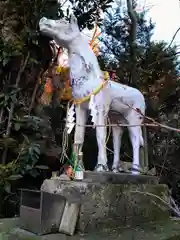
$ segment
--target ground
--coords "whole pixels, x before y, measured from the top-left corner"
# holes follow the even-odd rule
[[[157,223],[152,223],[146,224],[132,228],[129,226],[119,228],[112,230],[104,229],[100,232],[94,232],[87,234],[77,234],[73,237],[60,234],[54,234],[42,236],[37,236],[29,233],[18,228],[18,218],[16,219],[1,219],[0,224],[0,239],[3,240],[110,240],[108,239],[114,240],[118,240],[116,239],[123,240],[180,240],[180,220],[177,219],[173,220],[171,219],[165,222],[162,221]]]

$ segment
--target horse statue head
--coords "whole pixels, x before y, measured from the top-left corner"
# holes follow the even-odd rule
[[[40,32],[45,35],[55,40],[58,45],[60,45],[60,46],[68,49],[73,43],[75,39],[77,39],[80,34],[80,30],[77,22],[77,18],[72,14],[71,13],[70,20],[70,21],[64,20],[66,19],[55,20],[49,19],[45,17],[41,18],[39,22],[39,24]]]

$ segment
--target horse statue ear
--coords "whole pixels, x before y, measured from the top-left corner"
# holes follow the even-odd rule
[[[70,18],[70,23],[74,25],[77,25],[77,19],[73,13],[71,13]]]

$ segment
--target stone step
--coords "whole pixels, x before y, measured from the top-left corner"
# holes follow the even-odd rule
[[[122,184],[129,184],[127,183],[136,184],[158,184],[159,180],[158,177],[149,175],[134,175],[130,173],[122,173],[104,172],[99,172],[89,171],[85,171],[84,174],[84,181],[93,182],[103,183]]]

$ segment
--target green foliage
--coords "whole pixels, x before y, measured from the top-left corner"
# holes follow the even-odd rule
[[[43,120],[40,118],[36,116],[24,115],[21,117],[16,116],[13,120],[14,124],[14,129],[17,131],[24,129],[28,129],[29,127],[32,131],[36,131],[41,130],[41,128],[43,125]]]
[[[40,174],[41,170],[46,170],[49,168],[46,166],[42,165],[38,165],[39,160],[41,153],[41,147],[38,143],[30,141],[28,137],[24,135],[24,140],[22,144],[18,144],[18,142],[14,139],[10,138],[4,139],[0,139],[0,148],[3,148],[2,149],[6,147],[16,153],[17,153],[17,155],[16,159],[4,165],[2,163],[0,166],[0,177],[1,175],[0,183],[1,188],[5,182],[10,181],[14,181],[28,174],[29,175],[33,177],[37,177]]]
[[[10,87],[15,89],[11,90],[13,91],[0,93],[0,107],[3,108],[1,107],[5,107],[9,106],[12,101],[15,101],[16,95],[19,91],[21,89],[17,89],[13,87],[15,86]]]
[[[137,47],[136,52],[137,70],[138,76],[137,83],[139,87],[148,98],[152,101],[156,98],[156,103],[154,104],[158,110],[163,101],[164,102],[171,91],[174,92],[179,81],[177,81],[179,62],[176,52],[177,52],[176,47],[168,47],[165,42],[156,43],[150,40],[153,33],[154,26],[151,20],[148,22],[145,18],[145,12],[141,14],[137,14]],[[127,84],[131,84],[130,73],[131,71],[132,61],[129,43],[128,39],[129,39],[130,22],[126,13],[122,11],[121,6],[116,9],[108,13],[107,14],[104,21],[102,41],[104,43],[102,49],[102,57],[105,68],[112,68],[117,71],[117,74],[121,82]]]
[[[116,68],[120,67],[122,70],[120,74],[123,76],[130,72],[131,53],[130,50],[129,39],[131,23],[127,14],[128,13],[123,11],[122,7],[118,7],[110,11],[105,15],[104,23],[102,29],[103,34],[101,39],[103,44],[101,49],[103,58],[105,62],[106,68],[109,63]],[[146,51],[146,48],[148,48],[150,43],[150,39],[153,33],[154,27],[153,23],[150,21],[148,22],[145,18],[145,13],[137,14],[137,60],[139,65],[141,60],[143,54],[144,55]]]
[[[2,65],[4,67],[15,57],[21,56],[22,48],[23,46],[19,43],[18,45],[17,43],[12,45],[10,45],[6,43],[3,43],[1,40],[0,45],[0,65]]]
[[[31,55],[31,59],[36,61],[42,59],[40,55],[44,53],[45,50],[42,48],[47,48],[48,40],[41,36],[38,31],[38,26],[40,18],[44,16],[54,19],[57,19],[65,16],[68,17],[69,13],[69,8],[63,13],[61,4],[55,1],[49,0],[38,0],[40,1],[33,0],[29,1],[27,0],[23,1],[17,0],[8,0],[0,3],[0,24],[2,27],[0,33],[0,54],[1,56],[0,61],[5,66],[9,61],[13,57],[26,53],[29,51]],[[77,16],[79,25],[81,29],[86,28],[92,29],[94,25],[95,21],[101,22],[99,11],[97,11],[97,6],[99,10],[105,10],[109,7],[112,0],[101,0],[97,2],[93,0],[83,1],[75,0],[77,1],[73,1],[73,6],[74,14]],[[48,54],[47,50],[45,54]]]
[[[17,150],[18,149],[18,145],[19,145],[17,141],[15,139],[11,138],[3,138],[1,139],[0,140],[0,148],[1,150],[7,148],[13,150]]]
[[[102,23],[102,19],[100,16],[100,11],[108,11],[106,10],[110,7],[113,0],[88,0],[84,1],[80,0],[71,0],[73,1],[69,1],[73,4],[73,9],[74,13],[78,20],[78,22],[80,29],[83,29],[87,27],[89,30],[93,29],[95,23],[101,24]],[[68,12],[67,10],[67,16],[68,14],[69,10]]]
[[[32,170],[37,163],[39,159],[40,155],[40,145],[36,143],[31,143],[28,141],[25,147],[22,147],[21,150],[19,158],[20,164],[20,172],[23,174]]]

